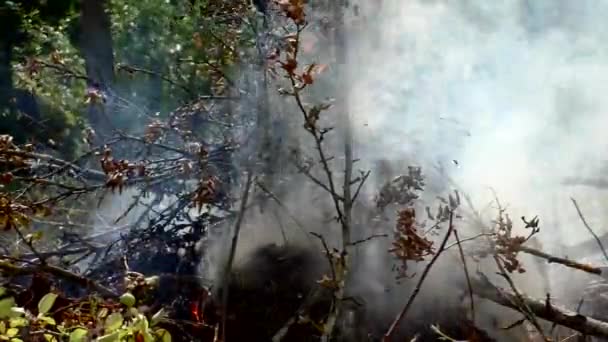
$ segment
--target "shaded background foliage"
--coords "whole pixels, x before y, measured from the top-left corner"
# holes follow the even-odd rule
[[[83,104],[88,86],[97,85],[103,88],[112,104],[111,119],[117,127],[137,129],[137,124],[151,115],[165,116],[173,109],[195,99],[201,94],[222,95],[226,90],[226,82],[233,82],[237,73],[238,52],[253,46],[255,37],[244,21],[251,12],[247,2],[211,1],[172,1],[150,0],[141,1],[115,0],[107,3],[109,15],[108,27],[89,24],[80,20],[81,3],[77,1],[7,2],[1,6],[2,26],[0,41],[2,45],[0,106],[5,117],[2,121],[2,132],[12,132],[18,141],[36,140],[39,144],[56,147],[61,153],[73,154],[81,141],[87,110]],[[107,56],[112,67],[111,84],[104,85],[94,72],[87,70],[87,58],[91,55]],[[112,33],[110,51],[97,40],[90,47],[85,40],[91,40],[93,36],[89,31],[100,34]],[[93,60],[88,63],[107,64],[108,61]]]

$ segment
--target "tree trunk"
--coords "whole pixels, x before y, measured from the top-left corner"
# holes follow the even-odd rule
[[[87,75],[89,79],[88,86],[92,89],[98,90],[107,96],[108,90],[112,87],[114,80],[114,64],[110,17],[107,11],[108,0],[82,0],[81,7],[80,30],[81,28],[80,43],[80,49],[84,59]],[[97,132],[100,137],[109,134],[112,128],[107,103],[89,105],[88,114],[88,118],[91,125]]]

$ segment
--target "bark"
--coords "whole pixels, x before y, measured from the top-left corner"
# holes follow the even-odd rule
[[[513,292],[496,287],[485,278],[477,277],[471,278],[473,288],[476,295],[482,298],[487,299],[497,304],[519,311],[518,303],[520,299],[530,310],[537,317],[580,332],[585,335],[608,338],[608,323],[578,314],[575,312],[549,303],[545,300],[536,299],[523,294],[518,298]]]
[[[570,259],[557,257],[554,256],[536,249],[524,246],[519,247],[519,251],[547,260],[548,263],[556,263],[564,265],[564,266],[580,270],[589,273],[597,275],[602,275],[602,268],[587,264],[577,262]]]
[[[12,46],[11,42],[7,39],[0,39],[0,108],[8,108],[10,101],[10,96],[13,92],[12,73],[10,61],[11,61],[11,54]]]

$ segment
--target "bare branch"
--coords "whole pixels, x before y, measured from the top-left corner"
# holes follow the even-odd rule
[[[524,246],[520,246],[519,251],[542,258],[547,260],[548,263],[558,263],[568,267],[580,270],[589,273],[597,275],[602,275],[602,269],[591,265],[580,263],[569,259],[556,257],[544,252],[528,247]]]
[[[469,292],[471,311],[471,319],[474,324],[475,321],[475,306],[473,296],[473,291],[472,287],[469,273],[464,253],[462,247],[461,242],[458,235],[458,230],[454,229],[453,233],[457,243],[461,260],[463,264],[463,267],[467,282]]]
[[[584,225],[596,241],[602,252],[606,260],[608,261],[608,254],[601,241],[587,222],[578,205],[575,199],[571,197],[571,200],[576,209],[579,216]]]
[[[374,234],[370,236],[369,237],[352,242],[348,245],[352,246],[356,246],[356,245],[364,243],[376,238],[384,237],[388,237],[388,234]]]
[[[92,280],[58,267],[50,265],[16,266],[6,261],[0,261],[0,271],[1,271],[9,275],[29,275],[39,273],[47,273],[78,284],[82,286],[90,288],[95,291],[104,296],[111,297],[118,297],[118,294],[103,286],[98,284]]]
[[[522,294],[519,297],[535,316],[580,332],[586,335],[608,338],[608,323],[584,316],[572,311],[552,305],[547,306],[545,301],[532,298]],[[489,300],[503,306],[519,311],[520,309],[516,303],[518,299],[516,294],[495,286],[484,276],[480,275],[480,277],[474,277],[471,279],[475,293],[478,296]]]
[[[222,300],[222,335],[224,339],[226,335],[226,329],[227,307],[229,294],[228,287],[228,282],[232,268],[232,266],[236,252],[240,230],[247,206],[250,189],[253,182],[253,172],[248,172],[244,190],[240,205],[239,213],[236,220],[228,260],[224,272],[224,286]]]

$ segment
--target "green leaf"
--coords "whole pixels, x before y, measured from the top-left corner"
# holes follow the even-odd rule
[[[98,312],[97,317],[99,319],[104,319],[108,314],[108,309],[104,307]]]
[[[15,301],[13,297],[9,297],[1,300],[0,301],[0,319],[6,318],[10,316],[12,312],[11,310],[14,306],[15,305]]]
[[[105,329],[106,333],[110,333],[115,331],[121,327],[123,323],[123,319],[122,314],[118,312],[113,312],[115,313],[110,314],[106,320],[105,323]]]
[[[132,307],[136,303],[136,299],[131,293],[127,292],[120,297],[120,302],[124,305],[128,307]]]
[[[170,334],[167,330],[163,329],[157,329],[155,332],[156,336],[158,336],[162,342],[172,342],[172,338]]]
[[[156,340],[154,336],[148,331],[143,331],[145,332],[142,332],[144,338],[144,342],[155,342]]]
[[[39,315],[38,320],[42,322],[46,325],[50,325],[54,326],[56,325],[56,321],[51,317],[47,316],[40,316]]]
[[[148,330],[149,326],[147,318],[144,315],[140,314],[137,317],[137,318],[133,325],[136,329],[142,332],[144,332]]]
[[[118,331],[115,332],[107,335],[105,335],[100,337],[96,339],[96,342],[119,342],[119,336],[120,336]]]
[[[86,329],[81,328],[77,328],[71,332],[69,336],[69,342],[81,342],[86,341],[86,339],[88,332]]]
[[[50,334],[44,334],[44,336],[46,340],[46,341],[51,342],[56,342],[58,341],[56,337],[54,335]]]
[[[16,337],[19,332],[20,331],[16,328],[9,328],[6,332],[6,336],[11,337]]]
[[[13,318],[18,318],[25,315],[25,309],[21,307],[12,307],[10,317]]]
[[[38,312],[43,315],[49,312],[58,296],[56,294],[52,293],[48,293],[39,301],[38,306]]]
[[[9,325],[12,329],[13,328],[25,327],[29,325],[29,321],[25,318],[21,317],[14,317],[9,319]]]

